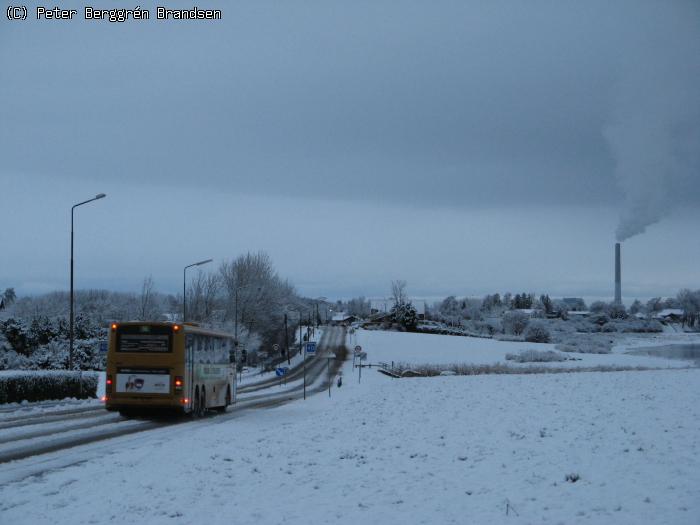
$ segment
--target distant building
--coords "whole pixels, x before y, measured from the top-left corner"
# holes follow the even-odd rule
[[[522,313],[532,318],[541,318],[545,316],[544,311],[540,309],[536,309],[531,308],[527,309],[514,309],[513,311]]]
[[[342,325],[346,326],[349,325],[357,320],[356,316],[351,315],[345,312],[341,312],[333,315],[330,322],[331,325]]]
[[[561,299],[561,303],[563,303],[567,308],[569,312],[576,311],[584,311],[586,308],[585,301],[581,298],[570,297],[566,297]]]
[[[573,310],[568,312],[569,317],[577,317],[575,318],[588,317],[591,313],[591,312],[587,310]]]
[[[672,322],[674,323],[681,322],[683,317],[683,313],[684,313],[682,309],[664,309],[652,315],[654,318],[659,320],[663,322]]]

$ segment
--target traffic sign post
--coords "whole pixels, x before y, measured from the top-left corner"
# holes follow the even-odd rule
[[[358,380],[358,384],[361,383],[361,371],[363,367],[362,361],[366,360],[367,358],[367,353],[365,352],[358,352],[357,356],[358,356],[360,362],[359,367]]]
[[[312,356],[316,355],[316,350],[317,344],[313,341],[308,341],[304,346],[303,364],[304,368],[303,395],[303,399],[306,400],[306,359],[307,355],[312,355]]]
[[[353,367],[355,367],[356,361],[356,356],[362,351],[362,347],[360,345],[356,345],[353,352]]]
[[[282,386],[282,378],[284,378],[284,382],[286,385],[286,377],[289,371],[289,367],[279,367],[275,369],[276,376],[280,378],[280,386]]]
[[[332,383],[330,371],[330,364],[331,360],[333,360],[337,358],[336,354],[330,354],[326,356],[327,362],[328,385],[328,391],[329,399],[331,396],[331,385]]]

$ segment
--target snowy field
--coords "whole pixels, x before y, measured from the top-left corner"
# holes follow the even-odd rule
[[[346,367],[343,388],[333,388],[331,400],[324,393],[274,409],[241,411],[235,419],[219,423],[215,418],[105,442],[98,455],[81,462],[80,448],[72,449],[76,465],[1,485],[0,514],[3,523],[205,523],[209,524],[504,523],[664,523],[697,524],[700,511],[700,369],[545,375],[500,375],[393,380],[366,369],[359,385],[356,373]],[[580,477],[576,482],[565,481],[567,474]]]
[[[484,364],[506,363],[513,366],[529,366],[529,363],[519,364],[512,361],[506,361],[506,354],[511,353],[516,354],[523,350],[555,350],[555,344],[519,342],[509,342],[490,339],[443,335],[366,330],[359,329],[349,339],[349,343],[352,348],[358,343],[368,355],[368,363],[387,362],[401,362],[415,365],[428,364],[451,364],[455,363]],[[661,368],[694,366],[694,362],[654,357],[626,354],[637,347],[669,344],[674,343],[693,343],[700,344],[700,334],[686,335],[681,333],[676,336],[662,334],[658,336],[648,337],[637,336],[621,340],[611,354],[588,354],[569,352],[561,352],[566,357],[576,359],[558,362],[534,363],[538,366],[561,367],[569,368],[576,367],[618,366]]]

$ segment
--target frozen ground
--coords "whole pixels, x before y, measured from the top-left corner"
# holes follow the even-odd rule
[[[459,363],[482,364],[508,363],[513,366],[529,366],[529,363],[519,364],[505,360],[506,354],[528,349],[545,350],[555,350],[555,344],[528,343],[524,342],[508,342],[489,339],[442,335],[366,330],[358,330],[348,339],[352,348],[358,343],[368,355],[368,363],[387,362],[402,362],[416,365],[425,364],[446,364]],[[661,368],[693,366],[694,362],[655,357],[632,355],[625,353],[639,346],[662,345],[676,343],[700,343],[700,334],[691,335],[685,334],[670,335],[660,334],[656,336],[635,336],[620,340],[611,354],[603,354],[561,353],[567,357],[577,359],[558,362],[534,363],[538,366],[561,367],[569,368],[574,367],[619,366]]]
[[[73,449],[76,465],[0,486],[0,515],[3,523],[205,523],[209,524],[504,523],[666,523],[697,524],[700,508],[700,369],[546,375],[449,377],[392,380],[366,369],[358,385],[356,373],[346,368],[343,388],[334,388],[330,400],[325,393],[275,409],[241,412],[236,419],[218,423],[215,418],[104,443],[99,456],[80,462],[80,449]],[[564,479],[572,473],[580,477],[573,483]]]

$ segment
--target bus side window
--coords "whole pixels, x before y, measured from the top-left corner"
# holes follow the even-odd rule
[[[191,363],[194,343],[194,337],[191,333],[186,336],[186,343],[185,347],[186,355],[186,362]]]
[[[236,362],[235,355],[235,350],[234,345],[233,345],[231,340],[227,339],[225,343],[226,352],[228,357],[228,363],[234,363]]]
[[[224,342],[225,341],[220,338],[216,338],[217,344],[217,356],[216,360],[217,364],[223,364],[226,362],[225,359],[225,349]]]

